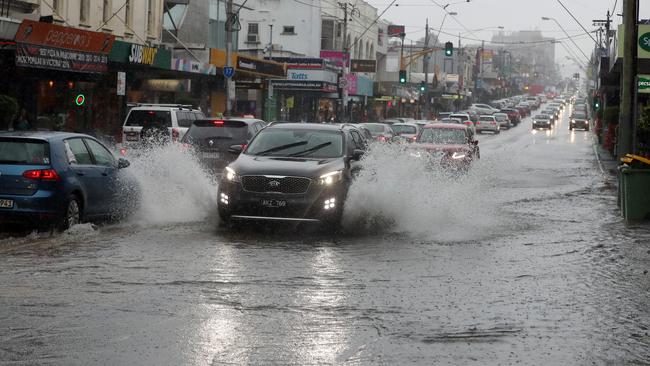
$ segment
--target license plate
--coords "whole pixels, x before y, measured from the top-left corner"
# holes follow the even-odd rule
[[[216,152],[203,152],[202,155],[203,158],[208,159],[216,159],[220,158],[220,153]]]
[[[285,200],[266,199],[262,199],[261,201],[261,205],[265,207],[270,207],[277,208],[286,207],[287,203]]]
[[[139,140],[139,136],[136,134],[127,134],[126,136],[126,140],[129,141],[137,141]]]
[[[0,199],[0,208],[13,208],[14,205],[14,201],[12,200],[4,199]]]

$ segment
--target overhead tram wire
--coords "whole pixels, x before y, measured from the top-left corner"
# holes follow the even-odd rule
[[[594,42],[594,43],[598,44],[598,43],[594,37],[591,34],[579,21],[567,7],[563,4],[561,0],[557,0],[557,1],[564,9],[576,22],[584,31],[584,32],[590,36],[590,37]]]
[[[370,28],[378,22],[378,21],[386,12],[397,0],[393,0],[377,17],[359,36],[349,47],[351,47],[355,45],[358,41],[362,39],[363,36],[367,33]]]

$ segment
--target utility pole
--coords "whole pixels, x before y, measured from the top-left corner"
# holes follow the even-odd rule
[[[233,24],[235,20],[235,15],[233,12],[233,0],[227,0],[226,7],[227,20],[225,25],[226,29],[226,67],[233,67],[232,62],[232,44]],[[225,116],[229,118],[232,114],[232,104],[234,97],[231,92],[232,89],[234,89],[231,84],[233,82],[232,78],[226,78],[226,107]]]
[[[457,101],[457,109],[461,109],[462,105],[461,98],[460,100],[461,94],[461,87],[464,86],[464,57],[463,52],[461,46],[461,35],[459,32],[458,44],[458,48],[456,53],[458,58],[458,68],[457,72],[458,76]]]
[[[269,58],[272,59],[273,55],[273,24],[271,24],[269,25],[270,29],[270,34],[269,51]]]
[[[635,121],[633,119],[635,114],[633,110],[637,107],[633,103],[637,87],[635,83],[637,67],[637,42],[638,36],[637,21],[638,7],[637,0],[624,0],[623,10],[624,38],[624,46],[623,69],[621,83],[621,95],[618,144],[617,153],[619,159],[629,153],[634,152],[633,137]]]
[[[338,5],[343,11],[344,15],[342,48],[344,60],[342,78],[346,80],[344,83],[345,87],[341,88],[341,100],[343,117],[347,119],[348,115],[348,99],[347,78],[349,73],[350,49],[349,51],[350,45],[347,41],[348,15],[354,16],[355,15],[360,15],[360,12],[357,7],[346,2],[339,2]]]
[[[423,59],[424,63],[423,64],[423,69],[425,82],[424,101],[424,115],[423,119],[428,120],[430,115],[430,99],[429,94],[428,71],[429,61],[430,57],[429,50],[429,26],[428,19],[427,17],[425,28],[425,43],[424,48],[426,52]]]

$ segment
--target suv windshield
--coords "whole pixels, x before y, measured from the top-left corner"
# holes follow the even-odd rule
[[[145,127],[145,126],[168,127],[172,127],[171,115],[169,111],[147,110],[132,110],[129,115],[125,125],[126,126]]]
[[[383,124],[368,123],[362,125],[367,128],[371,133],[375,134],[384,133],[385,131],[385,127]]]
[[[343,136],[341,132],[337,131],[314,130],[308,129],[267,129],[261,131],[246,149],[245,154],[256,156],[308,157],[309,158],[333,158],[343,156]]]
[[[417,133],[417,129],[415,126],[407,125],[393,125],[392,127],[396,134],[415,134]]]
[[[478,119],[481,121],[487,121],[491,122],[495,120],[494,117],[488,116],[482,116]]]
[[[574,119],[586,119],[586,114],[582,113],[575,113],[573,116]]]
[[[419,140],[420,143],[443,144],[462,144],[467,143],[467,138],[464,130],[460,129],[444,128],[427,128],[422,131]]]
[[[8,139],[4,138],[0,140],[0,164],[34,165],[50,165],[48,142],[37,140],[15,139]]]
[[[549,116],[545,115],[538,115],[533,119],[538,120],[549,120],[550,118]]]

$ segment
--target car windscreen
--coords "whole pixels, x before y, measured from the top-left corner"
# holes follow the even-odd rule
[[[536,120],[548,120],[551,118],[547,115],[538,115],[533,118]]]
[[[463,144],[467,143],[467,138],[464,130],[460,129],[453,128],[426,128],[422,130],[419,139],[419,143],[442,144]]]
[[[497,121],[506,121],[510,118],[505,114],[495,114],[494,116]]]
[[[192,125],[184,137],[183,142],[200,145],[219,147],[226,147],[235,144],[244,144],[248,139],[248,127],[246,123],[242,121],[230,120],[213,120],[208,119],[204,120],[196,120]]]
[[[415,126],[407,125],[393,125],[392,127],[395,133],[400,134],[415,134],[417,133],[417,129]]]
[[[575,119],[585,119],[587,118],[586,114],[582,113],[575,113],[572,118]]]
[[[266,129],[261,131],[246,149],[245,154],[256,156],[306,157],[307,158],[333,158],[343,156],[343,134],[339,131],[305,129],[279,129]]]
[[[481,116],[479,119],[479,121],[483,121],[492,122],[494,121],[494,118],[489,116]]]
[[[0,138],[0,164],[33,165],[50,165],[49,145],[46,141],[29,139]]]
[[[363,126],[367,128],[371,133],[375,134],[384,133],[386,129],[384,125],[382,124],[363,124]]]
[[[144,127],[148,126],[163,127],[172,127],[171,114],[169,111],[143,110],[132,110],[129,114],[125,126],[136,127]]]

